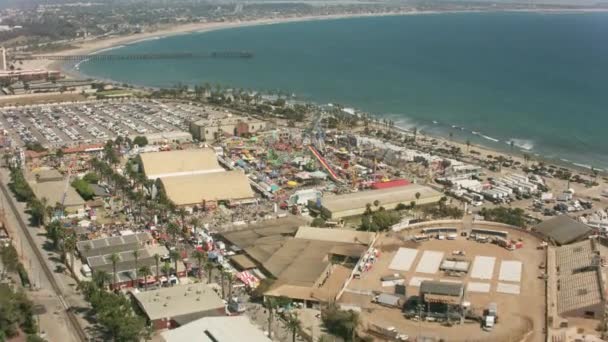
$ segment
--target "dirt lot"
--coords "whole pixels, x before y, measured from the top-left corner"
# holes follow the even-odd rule
[[[545,293],[544,281],[537,278],[540,273],[539,266],[545,259],[545,251],[536,249],[539,242],[536,238],[521,232],[502,229],[510,232],[509,239],[523,239],[524,248],[511,251],[490,243],[478,243],[460,236],[455,240],[433,240],[417,243],[405,240],[418,232],[391,233],[380,238],[375,245],[382,253],[370,271],[363,273],[361,279],[354,279],[340,300],[341,303],[355,304],[362,307],[362,317],[365,324],[376,324],[384,327],[393,326],[401,333],[411,336],[421,335],[445,339],[449,341],[518,341],[532,328],[532,333],[527,336],[527,341],[538,341],[543,340]],[[489,303],[494,302],[498,304],[499,322],[491,332],[482,331],[479,323],[467,323],[450,327],[444,326],[438,323],[420,322],[405,319],[400,310],[387,308],[371,303],[372,291],[394,293],[394,287],[381,287],[380,277],[398,273],[405,278],[408,296],[418,294],[420,288],[409,285],[410,279],[415,276],[429,278],[433,280],[447,279],[463,281],[466,285],[470,280],[471,269],[466,276],[459,278],[450,277],[440,271],[434,274],[415,273],[416,268],[425,250],[445,252],[443,258],[452,257],[453,250],[461,250],[466,252],[465,258],[471,262],[471,267],[475,256],[490,256],[496,258],[494,266],[492,279],[488,281],[473,279],[474,282],[490,282],[490,293],[479,293],[465,292],[465,301],[471,302],[471,309],[480,316]],[[514,260],[521,261],[523,265],[520,295],[496,292],[501,260]],[[418,249],[418,253],[408,272],[400,272],[387,269],[399,247],[404,247]]]

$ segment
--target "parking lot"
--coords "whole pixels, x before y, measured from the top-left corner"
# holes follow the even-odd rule
[[[68,146],[79,143],[88,143],[105,141],[120,136],[128,136],[143,135],[153,133],[177,131],[188,131],[188,121],[203,118],[204,111],[201,107],[180,103],[168,103],[156,101],[138,100],[124,100],[122,101],[97,101],[72,104],[42,105],[36,105],[13,108],[9,107],[0,109],[0,126],[11,139],[14,145],[20,146],[30,143],[39,143],[46,147]]]
[[[455,341],[470,340],[471,335],[480,341],[517,339],[527,330],[533,329],[534,333],[529,336],[530,341],[542,336],[545,291],[544,282],[539,276],[543,270],[539,270],[539,265],[544,262],[544,251],[536,249],[539,242],[535,237],[509,229],[509,239],[519,240],[523,241],[523,247],[512,251],[491,243],[482,243],[467,239],[459,234],[454,240],[441,240],[432,238],[428,241],[415,242],[410,240],[412,236],[421,232],[406,232],[382,237],[375,245],[379,252],[379,256],[368,270],[361,273],[360,279],[352,279],[340,302],[356,304],[362,308],[364,321],[369,325],[394,326],[399,332],[412,336],[420,334]],[[465,301],[471,302],[471,310],[479,316],[490,303],[498,303],[500,321],[492,331],[483,331],[478,324],[468,322],[462,325],[446,326],[437,322],[422,322],[405,318],[400,309],[389,308],[372,303],[373,296],[378,293],[394,293],[394,286],[384,286],[381,277],[392,276],[403,279],[407,297],[418,295],[421,281],[432,280],[444,282],[457,282],[465,285]],[[443,271],[447,260],[461,260],[466,271],[459,274]]]

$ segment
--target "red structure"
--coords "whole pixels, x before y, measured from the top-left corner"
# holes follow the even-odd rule
[[[371,184],[371,188],[377,190],[381,189],[385,189],[397,187],[406,186],[411,184],[408,180],[402,179],[397,179],[386,182],[375,182]]]

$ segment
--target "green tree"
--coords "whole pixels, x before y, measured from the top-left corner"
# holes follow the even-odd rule
[[[148,141],[146,137],[144,136],[136,136],[133,140],[133,144],[134,144],[140,147],[144,147],[144,146],[148,145]]]
[[[199,250],[194,250],[192,253],[192,257],[197,260],[198,270],[197,275],[200,281],[201,279],[202,281],[202,274],[203,262],[206,258],[206,257],[205,253]]]
[[[298,332],[301,328],[301,322],[298,316],[297,312],[296,312],[289,314],[287,317],[286,326],[288,330],[292,333],[292,342],[296,341],[297,334]]]
[[[181,259],[181,255],[179,251],[177,250],[174,250],[170,251],[170,258],[174,261],[174,265],[175,275],[178,276],[178,263]]]
[[[151,274],[151,271],[149,266],[142,266],[139,270],[139,275],[140,273],[144,280],[144,290],[148,291],[147,290],[148,278]]]
[[[117,253],[113,253],[110,257],[110,260],[112,264],[113,274],[113,289],[116,290],[118,281],[117,280],[117,270],[116,268],[117,264],[120,260],[120,258],[118,254]]]

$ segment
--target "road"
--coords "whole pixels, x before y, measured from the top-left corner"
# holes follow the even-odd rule
[[[73,312],[84,313],[90,309],[83,297],[76,292],[76,282],[63,272],[56,272],[63,267],[57,254],[44,249],[46,238],[42,229],[29,226],[24,203],[17,202],[7,188],[9,171],[3,168],[0,171],[0,202],[5,212],[7,227],[23,263],[30,276],[33,290],[27,294],[35,303],[45,306],[45,313],[39,314],[40,328],[48,341],[82,342],[87,340],[85,329],[90,329],[87,321],[82,317]]]

